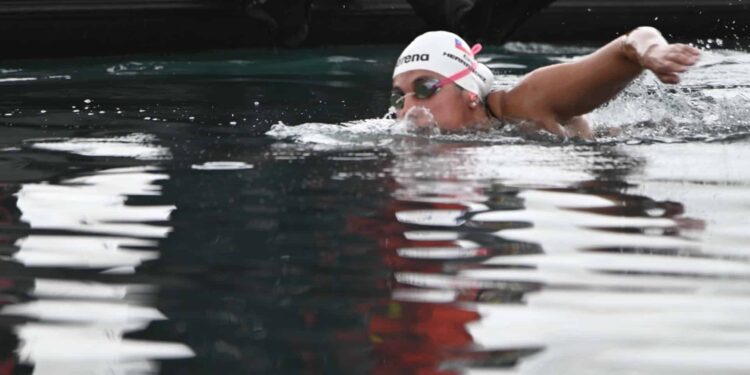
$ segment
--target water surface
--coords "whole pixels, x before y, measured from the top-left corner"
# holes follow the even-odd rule
[[[400,48],[364,46],[292,51],[258,50],[158,56],[150,55],[62,60],[0,62],[0,344],[0,374],[207,374],[220,373],[453,374],[748,373],[750,273],[747,227],[750,196],[749,53],[711,49],[680,86],[664,87],[647,75],[591,117],[601,135],[596,143],[561,142],[545,137],[526,137],[510,126],[479,134],[419,136],[384,119],[393,60]],[[510,85],[529,69],[586,54],[589,47],[514,44],[487,49],[482,55],[498,76],[498,85]]]

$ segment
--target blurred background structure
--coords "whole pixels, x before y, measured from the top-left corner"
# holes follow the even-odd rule
[[[625,31],[644,24],[656,26],[672,39],[701,38],[742,38],[750,35],[750,2],[739,0],[336,0],[0,0],[0,40],[5,58],[37,56],[69,56],[137,52],[269,46],[277,45],[289,47],[340,44],[403,43],[427,29],[446,29],[457,32],[472,41],[499,43],[509,40],[555,42],[578,42],[607,40]]]

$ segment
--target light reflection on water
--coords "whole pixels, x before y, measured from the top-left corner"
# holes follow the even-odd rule
[[[14,291],[28,297],[1,308],[0,316],[27,321],[15,327],[14,332],[20,342],[16,354],[19,364],[33,366],[35,374],[64,374],[97,373],[118,374],[153,373],[158,371],[157,359],[191,357],[193,352],[185,344],[129,339],[125,335],[145,329],[151,322],[168,319],[149,302],[158,291],[158,286],[145,283],[99,282],[96,274],[134,274],[142,263],[158,258],[158,241],[167,236],[172,228],[159,224],[168,220],[175,206],[135,206],[127,204],[128,199],[137,196],[158,196],[161,188],[154,183],[170,178],[152,166],[105,169],[53,182],[20,184],[15,190],[13,203],[20,214],[15,224],[27,228],[28,233],[18,237],[13,244],[14,252],[3,263],[17,262],[24,266],[12,272],[21,276],[7,280],[12,284],[22,281],[29,286]],[[120,156],[123,152],[116,139],[84,143],[74,140],[56,140],[55,149],[87,154]],[[75,270],[88,269],[94,271],[89,280],[66,279],[63,272],[56,278],[34,276],[47,270]],[[137,143],[141,155],[159,153],[159,147],[152,151],[147,143]]]
[[[397,280],[408,288],[407,300],[415,300],[414,287],[423,288],[423,302],[442,303],[461,301],[466,310],[478,312],[482,316],[466,325],[478,350],[492,352],[525,349],[544,349],[539,353],[525,357],[511,370],[469,362],[470,373],[592,373],[745,373],[750,367],[738,348],[747,349],[748,326],[742,311],[748,308],[750,265],[745,241],[734,242],[724,236],[725,229],[708,224],[699,218],[717,219],[731,212],[746,212],[746,208],[730,195],[717,199],[737,202],[720,214],[702,210],[697,218],[684,215],[697,211],[675,202],[644,201],[644,197],[612,192],[596,193],[596,182],[578,181],[561,190],[539,189],[543,176],[555,182],[567,177],[556,168],[575,166],[580,172],[593,171],[591,163],[604,156],[595,151],[577,152],[558,147],[545,150],[550,160],[557,158],[559,164],[540,165],[541,177],[522,164],[535,156],[473,147],[457,152],[457,159],[439,154],[409,154],[393,172],[407,174],[417,164],[422,175],[440,176],[464,188],[475,185],[471,195],[456,188],[454,197],[446,196],[446,189],[435,189],[435,178],[403,179],[399,200],[425,202],[446,208],[396,211],[398,222],[432,229],[415,244],[400,251],[400,255],[424,257],[432,251],[456,263],[453,275],[409,271],[396,274]],[[748,178],[744,144],[724,145],[649,146],[620,152],[637,155],[646,170],[631,172],[626,181],[639,181],[632,189],[640,191],[656,187],[689,192],[685,185],[706,183],[710,181],[737,186],[746,198]],[[482,176],[495,175],[506,194],[518,199],[503,207],[491,191],[498,188],[482,180],[473,184],[473,177],[483,170],[495,170]],[[481,228],[503,243],[507,252],[481,242],[466,244],[475,234],[464,233],[466,228]],[[472,301],[462,300],[461,289],[496,290]],[[515,253],[511,244],[535,244],[539,249],[531,254]],[[517,301],[497,292],[514,288],[527,289]],[[717,249],[734,248],[733,258],[717,258]],[[717,151],[732,158],[725,163],[707,155]],[[719,190],[697,188],[696,192],[709,193],[716,201]],[[731,213],[730,227],[746,221]],[[434,248],[434,241],[443,241],[444,248]],[[665,152],[685,157],[663,158]],[[527,188],[531,175],[537,188]],[[477,262],[467,262],[467,254],[473,254]],[[442,290],[453,290],[453,294],[437,294]],[[401,298],[403,294],[396,291],[393,298]],[[515,222],[518,227],[503,228]]]
[[[626,135],[594,144],[556,143],[525,138],[509,129],[477,134],[418,136],[386,120],[355,120],[381,115],[386,105],[391,49],[347,51],[243,51],[135,61],[133,57],[83,61],[74,66],[34,66],[1,70],[4,92],[21,92],[0,101],[0,180],[0,366],[9,363],[37,374],[184,374],[251,373],[429,374],[746,373],[750,368],[746,312],[750,307],[747,197],[750,184],[742,71],[748,67],[747,53],[714,51],[686,80],[687,91],[670,93],[645,78],[622,97],[593,115],[599,125],[622,126]],[[513,44],[485,56],[502,73],[501,84],[511,83],[531,67],[585,53],[586,49]]]

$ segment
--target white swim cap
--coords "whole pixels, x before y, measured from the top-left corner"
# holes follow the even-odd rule
[[[426,70],[440,74],[446,77],[450,77],[469,69],[468,73],[453,81],[463,88],[479,96],[483,101],[490,92],[494,77],[492,71],[485,65],[477,62],[474,55],[478,50],[470,47],[459,35],[444,31],[434,31],[423,34],[410,43],[401,54],[394,69],[393,78],[402,73],[417,70]]]

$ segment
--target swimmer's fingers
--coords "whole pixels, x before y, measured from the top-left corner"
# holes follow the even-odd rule
[[[553,134],[563,137],[567,137],[567,133],[565,129],[559,122],[555,121],[547,121],[541,124],[544,129]]]
[[[680,76],[677,74],[683,72],[678,70],[664,69],[666,70],[658,70],[660,71],[655,70],[653,71],[657,78],[662,82],[668,84],[676,84],[680,82]]]
[[[672,73],[673,74],[669,74],[657,75],[657,76],[661,82],[668,84],[676,84],[680,83],[681,80],[678,74]]]
[[[671,46],[673,46],[682,53],[689,55],[696,56],[694,57],[699,57],[701,54],[700,50],[694,47],[684,44],[678,43]]]
[[[681,44],[672,44],[674,45],[661,46],[650,49],[648,55],[644,56],[643,63],[644,68],[653,71],[660,81],[670,84],[675,84],[680,82],[679,73],[684,73],[697,62],[700,56],[700,52],[696,48]]]
[[[698,50],[692,47],[685,45],[673,45],[670,52],[667,57],[674,62],[687,66],[691,66],[697,63],[700,57],[700,54]]]
[[[669,57],[672,61],[685,67],[686,69],[696,64],[699,59],[693,55],[689,55],[681,53],[675,53]]]

